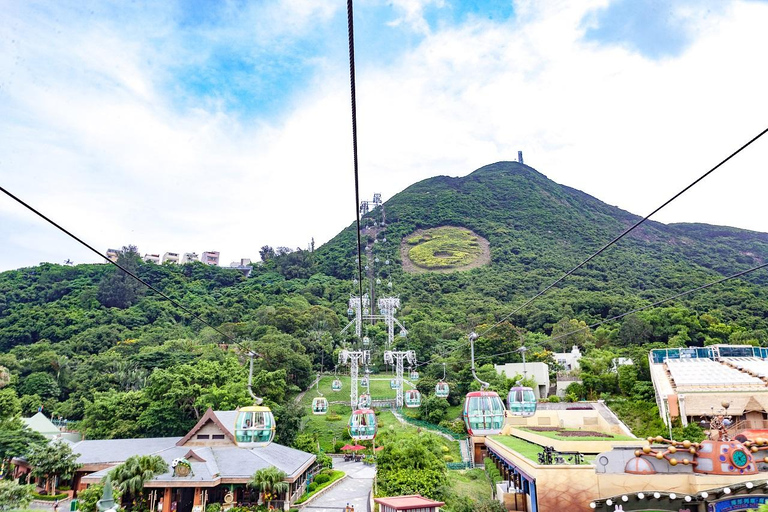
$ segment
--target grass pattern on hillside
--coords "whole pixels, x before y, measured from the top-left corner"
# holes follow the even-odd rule
[[[408,251],[408,256],[413,264],[426,269],[450,269],[470,265],[481,255],[482,249],[478,236],[465,228],[444,226],[428,229],[417,233],[405,239],[407,244],[413,246]]]

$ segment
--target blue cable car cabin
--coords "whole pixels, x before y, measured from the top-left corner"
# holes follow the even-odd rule
[[[362,409],[371,407],[372,400],[370,394],[364,393],[359,396],[358,401],[358,407]]]
[[[368,377],[363,377],[363,378],[361,381],[361,386],[364,387],[369,387],[369,381]]]
[[[505,412],[503,401],[496,392],[488,391],[477,391],[466,394],[463,413],[463,417],[468,433],[472,436],[480,436],[495,435],[500,433],[504,424]]]
[[[405,391],[404,398],[404,403],[407,408],[418,408],[421,404],[421,393],[415,389]]]
[[[375,438],[377,431],[376,415],[372,409],[362,408],[353,412],[349,421],[349,433],[351,438],[357,441],[371,440]]]
[[[449,396],[450,390],[448,383],[444,382],[445,381],[441,381],[436,384],[435,389],[435,396],[442,398],[446,398]]]
[[[415,381],[419,379],[419,374],[416,370],[410,372],[410,379]]]
[[[338,379],[334,379],[334,380],[332,383],[332,390],[336,392],[341,390],[342,388],[342,382]]]
[[[394,379],[393,379],[391,380],[390,381],[390,388],[393,389],[398,389],[399,387],[399,385],[398,380]]]
[[[240,447],[246,448],[250,448],[266,446],[274,439],[275,433],[275,422],[274,417],[271,411],[268,407],[260,406],[250,406],[239,409],[236,420],[234,432],[236,444]]]
[[[315,415],[323,415],[327,413],[328,409],[328,400],[324,397],[317,397],[312,399],[312,413]]]
[[[509,409],[511,415],[521,417],[528,417],[532,416],[536,413],[537,405],[537,401],[534,392],[531,387],[515,386],[510,389],[507,399],[508,411]]]

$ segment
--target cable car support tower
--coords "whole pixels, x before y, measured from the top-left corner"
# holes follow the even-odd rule
[[[350,365],[350,403],[353,410],[358,409],[358,378],[360,366],[366,366],[371,363],[370,350],[359,350],[357,351],[343,350],[339,355],[339,364]]]
[[[386,351],[384,354],[384,361],[387,365],[395,365],[397,386],[396,391],[396,407],[400,408],[403,407],[404,402],[403,397],[403,383],[404,361],[407,361],[411,365],[416,365],[416,356],[414,350],[408,350],[406,351]]]

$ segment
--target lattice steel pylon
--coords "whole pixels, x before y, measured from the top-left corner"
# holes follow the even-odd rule
[[[350,375],[351,379],[350,392],[350,401],[352,409],[357,409],[358,405],[358,383],[359,367],[369,365],[371,360],[370,355],[370,351],[366,350],[352,351],[346,350],[342,350],[339,356],[339,364],[350,365]]]
[[[407,361],[411,365],[416,365],[416,356],[414,350],[410,350],[406,351],[386,351],[384,354],[384,364],[395,365],[397,386],[396,393],[396,407],[400,408],[404,405],[403,396],[403,381],[404,361]]]
[[[404,327],[395,317],[397,310],[400,306],[400,299],[397,297],[382,297],[377,300],[380,314],[387,326],[388,339],[388,343],[387,347],[390,349],[394,341],[394,327],[396,323],[400,327],[402,336],[406,335],[407,331]]]

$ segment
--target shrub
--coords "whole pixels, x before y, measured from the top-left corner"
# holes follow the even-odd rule
[[[554,403],[558,403],[561,401],[559,397],[555,395],[554,395],[547,398],[547,402]]]
[[[207,505],[205,510],[207,511],[205,512],[220,512],[221,510],[221,504],[219,503],[213,503]]]
[[[320,485],[329,481],[330,480],[330,476],[326,474],[320,474],[314,479],[314,483],[318,485]]]
[[[337,441],[334,447],[333,451],[336,453],[340,453],[341,451],[341,449],[346,443],[342,441]]]
[[[496,466],[494,462],[489,458],[484,458],[484,465],[487,473],[491,480],[494,485],[503,480],[503,479],[499,470]]]
[[[312,482],[308,487],[308,492],[313,492],[317,489],[318,485],[316,482]]]
[[[32,495],[33,499],[45,501],[54,501],[66,499],[69,495],[66,493],[62,493],[54,495],[48,495],[40,494],[33,492]]]

